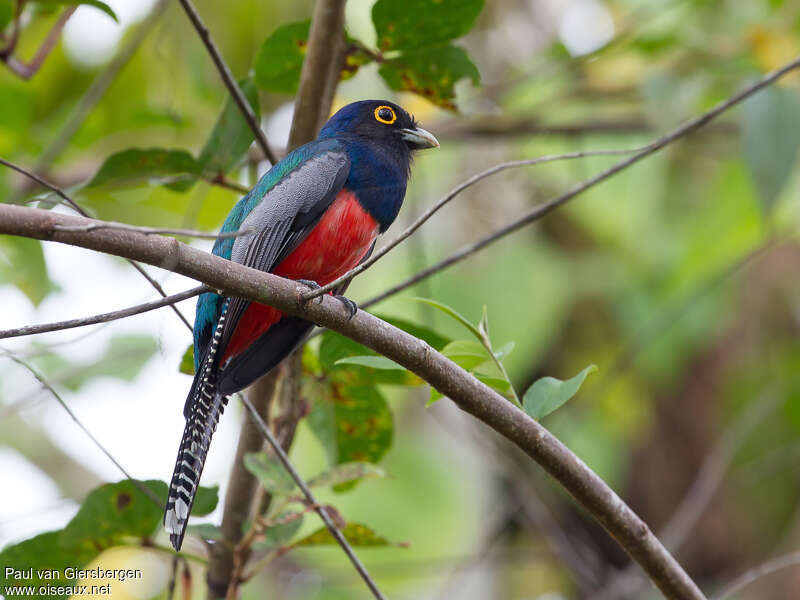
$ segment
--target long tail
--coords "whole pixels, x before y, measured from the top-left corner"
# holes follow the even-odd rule
[[[165,529],[169,532],[171,542],[176,551],[180,550],[212,437],[229,398],[218,391],[214,371],[216,353],[225,319],[226,302],[211,342],[191,387],[184,409],[186,423],[180,444],[174,470],[169,488],[164,520]]]

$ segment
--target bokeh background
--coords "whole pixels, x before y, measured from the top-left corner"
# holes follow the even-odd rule
[[[709,593],[758,563],[800,547],[800,339],[800,252],[795,233],[798,220],[796,152],[800,137],[799,79],[791,75],[730,113],[572,201],[538,222],[374,308],[380,314],[407,318],[454,338],[466,336],[457,323],[410,296],[435,297],[477,322],[485,304],[495,344],[516,343],[505,364],[519,392],[545,374],[567,379],[591,363],[599,366],[575,398],[543,422],[625,499],[657,531],[668,525],[682,501],[700,496],[697,514],[677,537],[677,557]],[[464,79],[457,87],[458,114],[443,110],[414,95],[389,91],[372,64],[339,86],[334,105],[371,97],[390,97],[407,107],[441,141],[441,150],[419,154],[404,208],[389,237],[464,178],[501,161],[569,151],[627,148],[643,145],[800,54],[800,2],[792,0],[497,0],[487,3],[474,29],[460,41],[482,74],[479,87]],[[383,590],[394,599],[474,598],[543,599],[591,598],[627,568],[624,554],[558,487],[484,427],[442,400],[426,408],[427,388],[384,387],[394,416],[394,442],[381,464],[390,477],[365,481],[347,493],[322,495],[343,513],[410,547],[359,550]],[[39,72],[27,83],[0,67],[0,156],[38,169],[61,186],[75,186],[91,177],[108,155],[130,147],[201,148],[227,96],[217,73],[178,4],[171,2],[63,149],[45,161],[96,79],[103,78],[158,4],[149,0],[109,0],[121,23],[88,6],[80,7],[65,27],[62,40]],[[4,341],[3,345],[42,369],[89,430],[136,478],[168,480],[183,423],[181,408],[191,379],[177,370],[190,335],[168,308],[106,325]],[[122,476],[29,373],[7,359],[0,359],[0,547],[66,524],[91,488]],[[149,300],[154,292],[124,261],[65,246],[0,238],[0,329],[103,312]],[[589,158],[503,172],[467,190],[400,247],[352,284],[348,296],[363,301],[613,163],[614,158]],[[76,193],[98,217],[142,225],[215,230],[239,195],[201,181],[187,193],[144,184],[120,190]],[[337,547],[296,550],[273,562],[244,589],[244,598],[311,599],[368,598],[368,593]],[[312,3],[263,0],[197,1],[197,6],[236,76],[246,75],[262,42],[280,24],[309,17]],[[169,556],[139,549],[112,549],[96,560],[105,568],[143,568],[145,579],[114,587],[116,598],[163,598],[170,573]],[[224,491],[243,412],[233,402],[216,436],[202,482]],[[274,148],[285,147],[292,111],[291,96],[261,92],[262,126]],[[800,569],[787,569],[756,581],[736,598],[784,599],[798,596]],[[323,447],[302,421],[290,455],[306,477],[325,467]],[[349,0],[347,30],[367,44],[374,43],[369,0]],[[57,16],[30,18],[18,54],[31,56]],[[28,200],[32,189],[21,176],[0,168],[0,199]],[[194,285],[179,276],[148,268],[170,293]],[[202,568],[195,566],[193,594],[204,595]],[[647,585],[632,597],[658,597]],[[232,174],[247,186],[248,169]],[[193,316],[193,300],[179,306]]]

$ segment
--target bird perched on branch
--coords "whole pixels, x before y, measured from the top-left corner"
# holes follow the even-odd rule
[[[235,205],[222,227],[222,233],[245,231],[243,235],[218,239],[213,248],[213,254],[254,268],[306,283],[312,288],[333,281],[368,257],[378,236],[395,220],[403,200],[414,150],[439,146],[435,136],[416,125],[412,115],[389,101],[369,100],[348,104],[329,119],[315,140],[294,150],[267,172],[250,192]],[[169,490],[164,522],[176,551],[180,549],[212,436],[230,394],[240,391],[271,370],[297,346],[314,324],[265,305],[207,292],[198,298],[194,328],[195,376],[184,407],[185,425]],[[356,305],[342,296],[338,296],[355,315]]]

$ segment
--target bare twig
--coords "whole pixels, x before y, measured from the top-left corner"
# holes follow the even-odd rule
[[[344,536],[334,523],[323,506],[318,503],[307,485],[294,468],[285,452],[261,417],[247,398],[240,396],[241,400],[250,413],[250,414],[284,468],[290,475],[308,502],[317,512],[327,528],[348,557],[369,588],[375,598],[379,600],[386,600],[362,563],[358,558]]]
[[[97,439],[76,416],[53,386],[41,375],[37,369],[8,350],[0,349],[0,352],[13,361],[27,370],[44,388],[48,390],[69,416],[76,424],[115,466],[121,473],[158,506],[162,506],[161,500],[148,488],[132,477],[129,473]]]
[[[725,600],[740,591],[745,587],[762,577],[769,575],[780,570],[795,566],[800,565],[800,552],[794,552],[768,561],[746,572],[723,588],[724,589],[714,596],[711,600]]]
[[[391,359],[419,376],[459,406],[509,439],[535,460],[585,507],[641,566],[667,597],[682,600],[702,600],[704,595],[638,516],[598,476],[546,429],[497,393],[419,339],[363,311],[358,310],[354,316],[337,300],[326,295],[318,302],[304,303],[300,297],[306,286],[207,253],[172,239],[126,231],[102,230],[91,232],[59,232],[52,229],[56,225],[80,225],[90,223],[84,218],[24,207],[0,204],[0,233],[50,240],[95,250],[167,268],[173,272],[197,279],[226,295],[236,296],[272,306],[283,312],[332,329]]]
[[[438,211],[464,190],[481,181],[495,174],[511,169],[561,160],[572,159],[594,156],[611,156],[639,152],[644,148],[572,152],[563,154],[549,155],[528,159],[518,160],[501,163],[472,176],[458,185],[421,215],[404,231],[390,242],[377,251],[368,259],[330,283],[308,293],[304,296],[306,300],[310,300],[336,288],[367,269],[391,250],[413,234],[416,230]]]
[[[208,29],[190,0],[180,0],[180,2],[212,59],[225,85],[238,107],[243,117],[252,131],[259,147],[271,164],[275,164],[277,160],[270,147],[267,139],[252,108],[243,93],[211,37]]]
[[[189,290],[165,297],[159,300],[141,304],[120,310],[95,315],[87,317],[37,325],[31,325],[13,329],[0,330],[0,339],[32,335],[104,323],[128,317],[161,308],[199,295],[211,289],[206,286],[199,286]]]
[[[671,132],[661,137],[638,152],[590,178],[577,184],[562,194],[536,207],[518,219],[487,236],[462,248],[447,258],[421,271],[362,304],[364,308],[373,305],[431,276],[448,267],[461,261],[498,240],[541,218],[553,210],[590,188],[613,176],[675,141],[695,131],[760,90],[770,85],[788,73],[800,67],[800,56],[791,62],[776,70],[769,73],[753,84],[746,87],[728,99],[719,103],[708,111],[688,121]]]
[[[75,11],[77,7],[69,7],[62,12],[58,19],[49,32],[31,61],[27,64],[11,55],[2,58],[12,72],[24,79],[29,79],[38,71],[57,43],[64,26],[68,20]]]
[[[55,193],[60,198],[64,201],[74,210],[84,217],[91,217],[80,205],[71,198],[60,188],[47,181],[38,175],[4,159],[0,158],[0,164],[16,171]],[[133,261],[127,260],[150,284],[164,299],[168,297],[162,286],[145,271],[142,266]],[[169,304],[171,309],[187,327],[191,331],[193,331],[193,327],[174,304]]]
[[[132,231],[137,231],[149,235],[171,235],[213,240],[234,238],[252,233],[252,229],[244,229],[226,233],[211,233],[188,229],[181,229],[157,228],[137,226],[114,222],[108,222],[104,223],[97,223],[85,226],[77,230],[88,231],[94,231],[100,229],[114,229]],[[70,231],[67,229],[61,228],[60,231]]]

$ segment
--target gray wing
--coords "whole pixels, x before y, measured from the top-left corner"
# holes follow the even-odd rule
[[[268,191],[242,222],[240,230],[253,230],[253,233],[237,237],[232,248],[231,260],[267,272],[272,270],[302,242],[316,225],[344,185],[350,170],[350,160],[343,151],[330,150],[313,156],[290,172]],[[238,298],[232,298],[227,311],[227,320],[221,336],[219,352],[223,352],[249,302]]]

